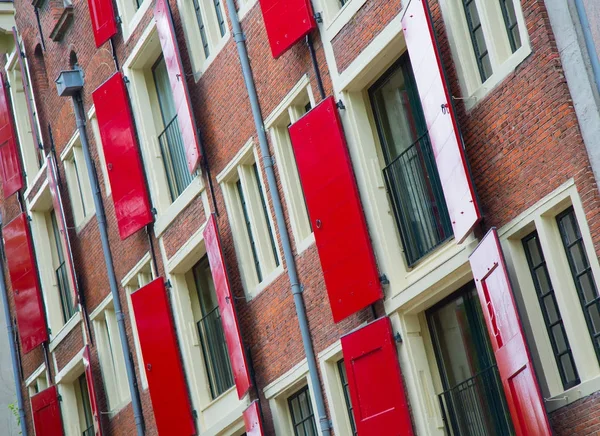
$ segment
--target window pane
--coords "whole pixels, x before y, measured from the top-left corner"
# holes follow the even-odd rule
[[[500,0],[500,4],[509,41],[513,54],[521,45],[521,40],[513,0]]]
[[[258,282],[262,282],[262,272],[260,262],[258,256],[254,237],[251,226],[246,200],[244,195],[242,186],[241,181],[237,180],[236,186],[244,219],[246,227],[247,235],[249,239],[250,244],[256,271],[258,280]]]
[[[594,334],[596,334],[600,333],[600,310],[598,306],[598,304],[594,303],[596,304],[591,305],[589,309],[590,316]]]
[[[492,70],[484,35],[482,29],[479,15],[476,4],[474,0],[463,0],[463,4],[464,8],[467,25],[471,38],[475,57],[482,82],[492,75]]]
[[[259,194],[264,215],[265,221],[269,235],[272,251],[276,266],[280,264],[277,252],[275,240],[269,217],[267,206],[261,182],[258,171],[257,163],[253,163],[253,170]]]

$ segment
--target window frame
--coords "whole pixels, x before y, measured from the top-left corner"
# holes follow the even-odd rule
[[[317,428],[315,419],[316,417],[314,410],[310,401],[310,390],[308,385],[305,385],[297,390],[287,398],[288,410],[292,423],[292,427],[294,431],[294,436],[308,436],[308,432],[301,433],[297,430],[301,425],[304,429],[306,424],[312,422],[312,433],[315,434],[317,433],[316,427]],[[296,418],[293,409],[294,409],[292,402],[297,399],[300,405],[300,397],[304,395],[310,408],[310,414],[305,417],[301,417],[299,422],[296,422]]]

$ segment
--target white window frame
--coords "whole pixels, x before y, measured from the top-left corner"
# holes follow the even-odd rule
[[[143,0],[138,9],[136,10],[135,0],[116,0],[117,9],[121,22],[121,28],[123,35],[124,42],[127,43],[134,33],[146,14],[147,10],[153,5],[153,0]]]
[[[46,366],[43,362],[25,381],[25,386],[27,387],[28,393],[30,398],[40,392],[48,388],[49,387],[47,377]]]
[[[123,64],[123,71],[129,79],[128,87],[134,116],[153,206],[158,210],[154,227],[157,238],[161,236],[183,210],[202,193],[205,188],[200,168],[188,187],[172,202],[167,180],[158,137],[160,133],[157,126],[162,126],[162,121],[151,69],[162,53],[155,22],[152,20],[138,40],[129,57]]]
[[[92,132],[96,146],[102,174],[104,183],[105,193],[107,197],[110,197],[112,193],[111,186],[108,174],[108,169],[106,163],[102,141],[100,133],[99,126],[96,114],[95,106],[92,106],[88,112],[87,116],[91,126]]]
[[[95,206],[88,172],[83,153],[82,146],[78,132],[76,132],[69,141],[61,153],[60,158],[64,166],[66,182],[68,188],[73,217],[77,232],[82,230],[95,214]]]
[[[578,223],[594,278],[597,284],[600,276],[600,267],[581,200],[573,180],[573,178],[545,197],[500,229],[499,234],[506,256],[507,262],[516,292],[515,297],[528,321],[525,326],[529,343],[532,338],[536,348],[531,348],[538,375],[543,378],[541,385],[547,408],[551,411],[571,403],[600,389],[600,367],[593,346],[577,292],[574,283],[556,221],[556,216],[572,205]],[[522,244],[522,239],[536,229],[552,283],[555,290],[555,294],[581,383],[567,390],[564,390],[552,348]]]
[[[467,24],[462,0],[441,0],[440,5],[449,39],[451,50],[455,61],[466,109],[472,108],[484,97],[496,87],[532,52],[529,37],[521,5],[521,0],[513,0],[516,14],[521,41],[521,47],[512,53],[505,25],[502,11],[498,0],[475,0],[483,29],[484,36],[489,55],[493,73],[486,81],[482,83],[475,56],[473,45]]]
[[[234,244],[241,270],[242,279],[247,299],[252,299],[270,284],[283,272],[283,268],[277,235],[274,224],[257,151],[251,138],[216,178],[222,189],[234,239]],[[253,233],[257,256],[261,266],[262,280],[260,282],[257,274],[250,242],[236,184],[240,180]],[[261,189],[267,206],[268,223],[266,222],[258,189]],[[255,179],[252,169],[253,164],[257,165],[261,187],[255,186]],[[269,225],[271,229],[275,243],[277,260],[274,258],[269,233]]]
[[[276,167],[280,177],[290,223],[297,253],[300,254],[314,243],[314,234],[310,226],[310,220],[306,206],[302,187],[288,130],[288,125],[297,121],[304,113],[304,107],[309,103],[313,108],[316,104],[308,76],[304,75],[281,102],[265,120],[265,127],[270,135],[275,155]]]
[[[308,368],[308,364],[305,358],[291,369],[263,389],[264,396],[269,402],[276,435],[294,435],[292,419],[289,411],[288,398],[304,387],[308,385],[312,408],[314,414],[315,426],[317,430],[317,434],[322,434],[319,423],[319,417],[315,399],[312,388],[312,384]]]
[[[222,15],[225,20],[225,34],[221,36],[214,4],[214,0],[197,0],[200,8],[204,25],[209,48],[209,57],[205,56],[199,25],[196,14],[195,8],[192,0],[178,0],[177,3],[182,21],[186,42],[195,80],[198,81],[203,73],[205,72],[225,46],[229,40],[231,34],[228,23],[224,4],[225,0],[221,0],[220,5]]]
[[[238,12],[237,10],[239,21],[243,20],[248,13],[253,7],[257,2],[259,0],[237,0]]]
[[[126,364],[119,332],[112,296],[109,294],[105,299],[90,315],[95,335],[103,381],[108,402],[109,413],[113,416],[131,401],[126,369]]]

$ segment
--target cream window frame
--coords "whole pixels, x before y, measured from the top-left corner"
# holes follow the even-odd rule
[[[48,388],[49,386],[47,376],[46,365],[42,363],[25,381],[25,385],[27,389],[30,398],[40,392]]]
[[[471,109],[522,63],[532,50],[520,0],[514,0],[514,5],[522,46],[512,53],[499,1],[475,0],[483,29],[484,37],[489,54],[493,73],[489,78],[482,83],[475,56],[471,37],[468,29],[462,0],[442,0],[440,4],[443,18],[446,25],[451,49],[455,62],[466,108]]]
[[[288,125],[295,122],[304,115],[304,107],[309,103],[313,108],[316,103],[310,84],[309,78],[306,74],[292,89],[282,101],[265,120],[265,127],[270,135],[275,157],[276,167],[279,174],[289,217],[297,253],[299,254],[315,243],[314,234],[311,228],[303,191],[288,130]]]
[[[171,258],[166,261],[167,278],[171,281],[171,300],[184,367],[190,391],[193,408],[198,412],[198,425],[201,433],[213,435],[230,434],[227,430],[233,427],[250,403],[249,395],[239,400],[235,385],[215,399],[212,398],[198,331],[195,321],[193,305],[193,301],[197,301],[195,285],[190,278],[191,269],[206,255],[206,248],[204,242],[203,234],[206,224],[199,228]],[[164,253],[163,240],[161,244]]]
[[[80,436],[85,429],[81,429],[81,413],[79,388],[77,385],[79,377],[85,374],[85,367],[83,361],[84,348],[79,352],[56,374],[55,379],[59,394],[62,399],[60,408],[62,417],[65,436]]]
[[[205,56],[199,25],[196,14],[195,8],[192,0],[177,0],[177,4],[180,11],[186,42],[195,80],[198,81],[203,73],[205,72],[225,46],[229,40],[231,35],[224,6],[224,0],[221,0],[220,6],[222,15],[225,20],[225,34],[221,36],[214,4],[214,0],[197,0],[200,8],[207,38],[210,52],[208,57]]]
[[[113,416],[131,401],[127,378],[126,365],[119,333],[117,319],[114,310],[112,295],[109,295],[90,315],[95,334],[101,370],[103,378],[105,390],[108,402],[109,412]]]
[[[597,284],[600,276],[600,267],[581,200],[573,179],[572,179],[539,201],[502,228],[499,232],[515,290],[515,297],[526,317],[527,322],[525,326],[529,343],[535,343],[535,349],[531,349],[538,375],[542,380],[541,386],[547,409],[552,411],[571,403],[600,389],[600,365],[596,356],[569,266],[556,221],[556,216],[572,205],[581,232],[592,273]],[[534,230],[538,232],[539,239],[564,325],[581,383],[564,391],[558,369],[523,248],[522,239]]]
[[[319,417],[313,392],[311,379],[306,358],[273,382],[268,385],[263,389],[263,393],[269,404],[275,429],[275,434],[280,435],[290,435],[294,434],[292,419],[289,411],[288,398],[307,385],[311,401],[317,434],[322,434],[319,423]]]
[[[153,268],[150,254],[146,253],[141,259],[126,275],[121,282],[121,284],[125,291],[127,298],[127,302],[133,340],[135,348],[141,385],[144,391],[148,389],[148,384],[137,326],[136,320],[131,298],[131,294],[149,283],[156,278],[156,273]]]
[[[104,183],[105,193],[107,197],[110,197],[112,193],[110,181],[108,174],[108,169],[106,163],[102,141],[100,133],[99,126],[96,114],[95,106],[92,106],[88,112],[87,116],[91,127],[95,143]]]
[[[234,239],[234,244],[241,270],[244,289],[248,300],[254,298],[283,272],[280,250],[263,177],[259,162],[258,153],[251,138],[220,174],[216,178],[222,189],[225,199],[226,208],[231,225]],[[241,183],[255,244],[256,253],[261,266],[262,281],[259,281],[254,262],[250,239],[248,235],[245,219],[236,185],[239,180]],[[267,206],[267,222],[264,214],[259,189],[261,189]],[[259,178],[261,186],[257,186],[256,181],[252,168],[253,163],[257,165]],[[269,235],[269,226],[275,242],[277,260],[274,256]]]
[[[95,205],[88,172],[83,153],[82,146],[78,131],[72,137],[61,153],[60,158],[64,166],[66,182],[69,193],[70,200],[76,231],[80,232],[95,214]]]
[[[116,0],[117,9],[121,22],[120,24],[123,35],[124,42],[127,43],[141,22],[147,11],[154,2],[151,0],[143,0],[138,9],[136,9],[135,0]]]
[[[237,12],[239,20],[242,21],[252,8],[257,2],[257,0],[237,0],[237,4],[238,8]]]
[[[161,132],[160,128],[163,124],[152,71],[152,67],[162,52],[155,23],[153,19],[143,32],[128,58],[123,65],[123,70],[129,79],[128,87],[139,140],[152,203],[157,211],[155,226],[156,237],[160,237],[186,207],[203,192],[205,188],[200,168],[188,187],[172,202],[158,137]]]

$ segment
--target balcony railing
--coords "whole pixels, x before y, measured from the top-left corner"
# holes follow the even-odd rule
[[[218,307],[217,307],[203,317],[197,324],[198,329],[211,390],[212,397],[216,398],[231,387],[234,383],[229,357]]]
[[[63,313],[64,322],[68,321],[74,314],[74,309],[68,279],[66,263],[62,262],[60,266],[56,269],[55,273],[60,297],[62,313]]]
[[[425,134],[383,169],[387,189],[391,199],[397,224],[400,230],[408,265],[412,266],[421,258],[433,250],[452,235],[452,229],[435,162],[428,134]]]
[[[439,395],[439,399],[446,428],[446,433],[450,436],[505,436],[514,434],[507,407],[503,398],[502,387],[496,364],[481,372]]]
[[[159,142],[169,188],[172,201],[174,201],[185,189],[191,182],[193,178],[189,171],[183,141],[177,120],[177,116],[175,116],[158,137]]]

